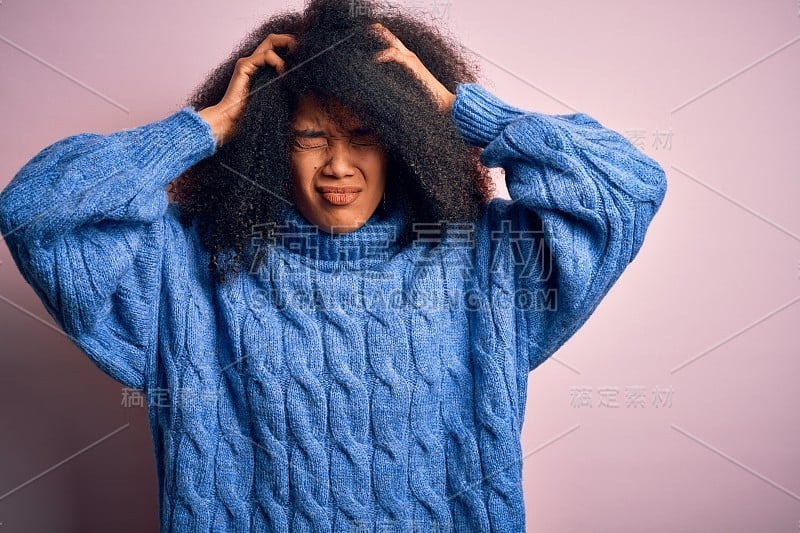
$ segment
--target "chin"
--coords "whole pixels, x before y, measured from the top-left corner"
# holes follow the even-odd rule
[[[335,217],[325,217],[325,220],[319,220],[315,222],[312,219],[312,223],[318,227],[322,231],[333,234],[348,233],[353,231],[362,225],[364,223],[357,222],[353,222],[351,217],[340,220]]]
[[[317,225],[323,228],[329,228],[325,230],[330,233],[346,233],[354,231],[364,225],[371,215],[362,211],[364,210],[352,209],[340,209],[330,212],[328,208],[324,208],[328,211],[324,217],[324,222]]]

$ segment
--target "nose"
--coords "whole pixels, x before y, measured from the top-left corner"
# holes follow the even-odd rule
[[[328,138],[328,146],[325,152],[326,162],[322,169],[323,175],[341,178],[352,176],[355,172],[355,168],[353,164],[350,149],[350,139],[347,137],[334,139]]]

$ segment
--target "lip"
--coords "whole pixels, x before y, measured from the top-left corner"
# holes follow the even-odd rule
[[[348,205],[356,200],[362,190],[357,187],[338,187],[326,186],[324,187],[317,187],[317,190],[326,201],[333,205],[340,206]]]
[[[345,187],[325,186],[321,186],[316,189],[322,193],[347,193],[360,192],[362,188],[356,187]]]

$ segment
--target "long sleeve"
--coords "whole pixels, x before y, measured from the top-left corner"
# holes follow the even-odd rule
[[[641,248],[647,228],[663,200],[667,187],[665,173],[658,163],[635,148],[627,139],[585,114],[551,115],[527,111],[508,105],[476,83],[458,85],[451,116],[467,142],[482,147],[481,162],[488,167],[502,167],[511,200],[495,198],[488,205],[484,231],[489,231],[491,246],[486,284],[512,282],[517,297],[515,307],[520,316],[523,348],[528,370],[533,370],[566,342],[586,321]]]
[[[175,209],[168,201],[166,185],[195,163],[213,154],[217,147],[209,125],[189,106],[159,121],[109,134],[80,133],[50,144],[23,166],[0,195],[0,229],[18,269],[63,331],[108,375],[129,387],[144,388],[146,364],[156,348],[161,269],[167,239],[182,238]]]

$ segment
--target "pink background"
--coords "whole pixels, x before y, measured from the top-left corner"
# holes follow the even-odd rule
[[[676,2],[549,2],[524,6],[514,1],[407,0],[399,4],[419,8],[481,58],[485,87],[512,105],[552,114],[582,111],[633,140],[665,168],[670,186],[640,253],[589,321],[554,357],[531,374],[523,442],[528,531],[785,531],[800,531],[800,486],[797,329],[800,316],[800,182],[796,163],[800,122],[800,6],[796,0]],[[284,1],[58,2],[3,0],[0,4],[0,174],[3,187],[23,164],[47,144],[83,130],[105,133],[154,121],[178,110],[183,99],[259,20],[287,6]],[[157,530],[156,474],[145,408],[122,406],[122,386],[103,374],[58,330],[1,245],[0,250],[0,523],[5,531]]]

